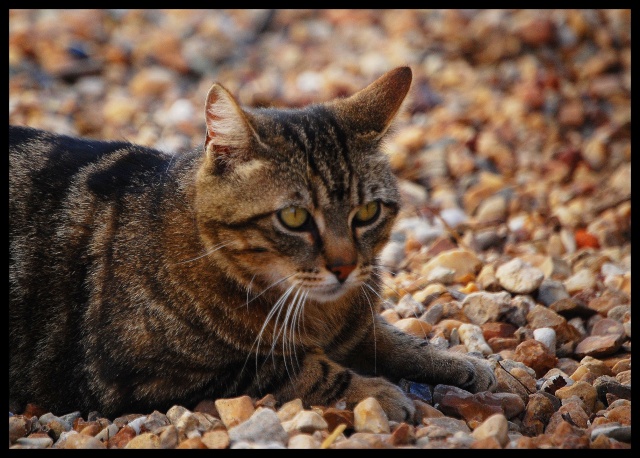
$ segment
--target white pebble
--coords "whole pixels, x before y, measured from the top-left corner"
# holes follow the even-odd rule
[[[533,333],[534,339],[542,343],[547,346],[551,353],[555,355],[556,347],[556,333],[554,329],[546,327],[534,329]]]
[[[485,355],[493,353],[492,349],[489,346],[483,336],[482,329],[477,325],[466,323],[459,326],[458,331],[460,339],[466,347],[468,352],[479,352]]]

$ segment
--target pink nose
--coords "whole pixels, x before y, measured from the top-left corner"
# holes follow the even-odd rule
[[[340,265],[328,266],[328,268],[337,278],[341,283],[345,281],[351,272],[356,268],[356,264],[349,264],[345,265]]]

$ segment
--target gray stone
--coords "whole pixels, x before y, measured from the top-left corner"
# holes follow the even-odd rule
[[[275,442],[284,447],[288,441],[288,434],[282,426],[278,417],[274,411],[266,408],[258,408],[248,419],[228,431],[230,441],[232,448],[236,448],[235,445],[242,442],[253,443],[260,443],[264,445]]]
[[[49,437],[39,436],[37,437],[22,437],[17,439],[16,443],[22,446],[32,447],[37,448],[50,448],[53,444],[53,439]]]
[[[395,311],[403,318],[415,317],[419,317],[425,310],[424,306],[419,302],[414,299],[411,294],[405,294],[400,300],[398,304],[395,307]]]
[[[147,420],[147,416],[141,416],[129,422],[128,425],[129,426],[135,430],[136,434],[140,434],[142,424]]]
[[[104,428],[97,434],[96,434],[95,438],[103,442],[105,442],[111,438],[112,437],[116,435],[119,430],[118,426],[114,424],[111,424]]]
[[[248,441],[242,440],[244,441],[240,441],[232,443],[230,449],[286,449],[286,446],[278,442],[273,441],[269,442],[254,442]]]
[[[498,293],[479,292],[468,294],[461,304],[463,311],[473,324],[480,325],[489,322],[497,322],[503,314],[509,310],[511,306],[511,295],[507,292],[502,291]]]
[[[553,303],[559,300],[569,298],[570,296],[567,292],[562,282],[553,279],[545,278],[540,285],[538,291],[536,298],[537,300],[546,306],[549,306]]]
[[[444,313],[444,305],[440,302],[429,306],[420,318],[422,320],[430,324],[434,325],[440,321]]]
[[[630,443],[631,441],[631,426],[623,426],[618,423],[610,423],[601,425],[594,427],[591,433],[591,439],[592,441],[598,436],[602,434],[613,439],[617,440],[621,442]]]
[[[73,425],[74,421],[78,418],[81,418],[82,416],[80,411],[74,411],[74,412],[64,415],[60,416],[59,418],[63,421],[71,425]]]

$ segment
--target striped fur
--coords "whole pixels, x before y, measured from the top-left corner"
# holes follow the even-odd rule
[[[376,256],[387,241],[400,202],[395,180],[379,145],[409,88],[412,74],[407,67],[391,71],[350,98],[293,110],[241,108],[221,85],[212,86],[205,109],[207,128],[203,150],[171,155],[133,144],[72,138],[23,127],[9,127],[10,177],[10,407],[18,412],[29,401],[58,413],[97,410],[106,416],[168,408],[176,403],[191,407],[202,399],[273,393],[282,402],[299,396],[308,406],[345,399],[351,407],[366,396],[376,396],[392,419],[403,420],[413,416],[413,404],[392,382],[400,378],[457,384],[477,391],[494,385],[492,372],[479,361],[439,352],[386,324],[375,314],[380,286]],[[299,231],[287,227],[277,213],[290,205],[305,209],[311,215]],[[367,224],[353,223],[359,207],[371,201],[379,202],[379,210]]]

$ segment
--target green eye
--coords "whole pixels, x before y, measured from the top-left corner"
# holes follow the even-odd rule
[[[299,229],[308,221],[309,217],[309,213],[305,208],[292,206],[283,209],[278,212],[279,219],[285,226],[291,229]]]
[[[360,226],[372,223],[378,216],[380,211],[380,203],[376,201],[372,201],[368,203],[359,207],[356,212],[354,218],[354,225]]]

